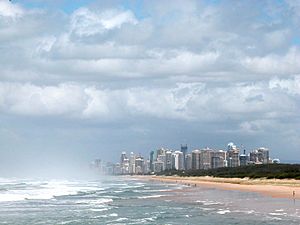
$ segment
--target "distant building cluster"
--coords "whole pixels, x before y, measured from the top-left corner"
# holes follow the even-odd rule
[[[151,172],[150,169],[149,160],[145,160],[141,155],[137,155],[132,152],[131,152],[129,156],[126,155],[126,152],[122,152],[120,159],[120,162],[115,164],[114,167],[114,174],[146,174],[150,172]]]
[[[187,145],[181,145],[180,150],[173,150],[165,148],[160,148],[154,151],[151,151],[148,158],[146,159],[140,155],[137,155],[132,152],[128,155],[124,152],[122,152],[119,163],[113,164],[107,164],[108,168],[104,168],[96,163],[97,166],[105,173],[125,175],[126,174],[139,174],[160,173],[164,171],[173,170],[183,171],[186,170],[204,170],[216,168],[245,166],[251,164],[258,164],[279,163],[278,159],[271,160],[269,154],[269,149],[262,147],[253,150],[247,154],[244,149],[241,155],[240,150],[234,143],[229,143],[226,150],[218,150],[207,148],[199,149],[195,149],[190,152],[189,153]]]
[[[108,174],[114,174],[114,169],[113,171],[114,165],[114,164],[109,162],[105,162],[100,159],[95,159],[90,165],[90,169],[95,171],[99,174],[107,175]]]

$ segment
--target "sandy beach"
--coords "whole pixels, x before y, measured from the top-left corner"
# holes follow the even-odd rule
[[[286,179],[281,180],[277,179],[250,179],[246,178],[242,179],[238,178],[226,178],[204,177],[193,177],[163,176],[136,176],[136,178],[141,179],[152,181],[165,182],[179,183],[194,187],[201,187],[214,188],[226,190],[235,190],[249,192],[256,192],[264,195],[269,196],[276,198],[300,199],[300,180]]]

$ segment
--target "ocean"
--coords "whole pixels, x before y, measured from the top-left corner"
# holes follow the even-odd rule
[[[52,225],[64,224],[77,225],[100,224],[163,224],[167,225],[176,224],[180,225],[187,224],[244,224],[254,225],[265,224],[300,224],[300,203],[291,199],[281,199],[262,196],[256,193],[233,191],[229,191],[200,187],[191,187],[178,184],[151,182],[129,177],[102,177],[101,179],[88,181],[80,180],[54,180],[0,179],[0,224],[18,225],[41,224]]]

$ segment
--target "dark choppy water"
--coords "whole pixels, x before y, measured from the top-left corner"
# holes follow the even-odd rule
[[[212,189],[187,187],[176,185],[142,181],[128,178],[114,177],[107,177],[97,181],[40,181],[18,180],[0,180],[0,224],[7,224],[11,225],[18,224],[22,225],[29,224],[70,224],[74,225],[101,224],[208,224],[285,224],[300,224],[300,204],[289,199],[276,199],[260,196],[259,194],[234,191],[225,191]]]

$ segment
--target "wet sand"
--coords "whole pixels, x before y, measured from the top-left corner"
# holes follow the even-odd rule
[[[136,178],[145,180],[163,182],[168,182],[184,184],[189,186],[196,187],[201,187],[214,188],[226,190],[235,190],[249,192],[256,192],[264,195],[269,196],[276,198],[300,199],[300,180],[286,179],[282,180],[276,179],[250,179],[246,178],[242,179],[238,178],[225,178],[203,177],[189,177],[167,176],[136,176]]]

